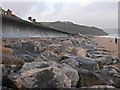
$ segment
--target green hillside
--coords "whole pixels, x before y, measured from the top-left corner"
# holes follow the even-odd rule
[[[57,21],[55,22],[41,22],[43,25],[57,29],[61,31],[68,32],[68,33],[79,34],[77,33],[88,35],[109,35],[101,29],[100,29],[96,27],[92,27],[86,26],[75,24],[71,22],[63,22]]]

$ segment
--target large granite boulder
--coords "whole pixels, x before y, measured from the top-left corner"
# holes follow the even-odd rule
[[[92,70],[99,70],[99,66],[98,63],[91,58],[83,57],[76,57],[75,60],[78,61],[83,69]]]
[[[74,68],[77,69],[81,68],[89,70],[99,70],[99,66],[98,63],[90,58],[84,57],[76,57],[72,56],[74,57],[70,57],[66,59],[61,61],[60,64],[64,63],[69,65]]]
[[[62,64],[62,65],[56,63],[52,61],[48,61],[50,62],[44,62],[38,63],[34,62],[30,63],[26,63],[25,66],[24,64],[21,70],[21,72],[27,71],[33,69],[37,68],[35,67],[40,68],[44,68],[52,66],[56,67],[60,67],[59,68],[63,74],[65,74],[71,81],[71,86],[75,87],[79,79],[79,76],[77,71],[70,66],[66,64]]]
[[[114,66],[105,66],[101,71],[104,75],[108,75],[107,76],[112,78],[113,80],[113,85],[118,88],[120,88],[120,69]]]
[[[72,54],[76,56],[81,56],[85,57],[87,54],[86,50],[81,47],[75,47],[73,48],[72,49]]]
[[[8,75],[8,82],[12,82],[14,86],[14,88],[24,88],[22,89],[29,88],[29,89],[34,88],[38,89],[41,88],[63,88],[67,87],[67,88],[71,87],[71,81],[61,70],[57,65],[55,62],[51,62],[50,61],[46,62],[38,62],[26,63],[18,73],[13,73]]]
[[[34,62],[30,63],[26,63],[25,66],[24,64],[21,70],[21,72],[27,71],[33,69],[37,67],[40,68],[51,67],[49,66],[59,67],[63,74],[64,73],[71,81],[71,85],[75,87],[79,79],[79,75],[78,75],[77,71],[70,66],[66,64],[63,64],[61,65],[51,61],[47,62],[43,62],[39,63]]]
[[[116,75],[119,75],[116,70],[116,72],[113,72],[112,68],[110,73],[110,70],[104,70],[106,71],[102,70],[98,71],[94,71],[82,70],[82,69],[78,71],[80,78],[80,82],[76,85],[84,87],[86,86],[101,85],[107,85],[114,86],[118,88],[120,88],[120,85],[119,87],[120,84],[119,84],[120,80],[119,76]],[[112,75],[111,73],[112,71]]]
[[[73,46],[73,42],[72,44],[71,40],[64,40],[66,41],[62,41],[62,47],[65,48],[69,46]]]
[[[113,57],[110,55],[104,55],[100,58],[96,59],[96,61],[104,65],[114,64],[113,63]]]
[[[64,40],[66,41],[62,41],[61,46],[62,50],[65,51],[69,48],[67,47],[73,47],[73,45],[71,41],[69,40]]]
[[[76,87],[77,83],[79,80],[79,76],[77,70],[72,68],[72,67],[66,64],[62,64],[61,67],[62,72],[71,80],[71,87]]]
[[[78,86],[82,86],[83,87],[87,86],[100,85],[107,85],[105,81],[103,80],[101,80],[103,79],[99,77],[99,74],[97,74],[91,71],[83,70],[85,71],[81,70],[79,72],[80,79],[80,83],[79,81]]]
[[[47,62],[43,61],[45,62],[37,62],[25,63],[22,67],[20,71],[21,72],[29,71],[29,70],[37,68],[46,68],[52,66],[56,67],[60,66],[60,65],[52,61],[45,61]]]

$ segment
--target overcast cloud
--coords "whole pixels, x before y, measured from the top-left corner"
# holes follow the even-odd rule
[[[41,22],[48,21],[70,21],[79,24],[83,25],[96,26],[103,29],[108,28],[117,28],[118,26],[118,0],[114,0],[114,2],[109,2],[106,0],[106,2],[93,2],[96,0],[81,0],[81,2],[77,2],[76,0],[53,0],[40,0],[37,2],[2,2],[2,7],[7,10],[9,8],[15,13],[19,16],[25,19],[27,19],[28,16],[32,16],[32,17],[36,18],[36,20]],[[8,1],[10,0],[6,0]]]

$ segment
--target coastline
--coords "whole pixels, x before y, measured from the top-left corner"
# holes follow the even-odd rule
[[[119,39],[120,39],[120,36],[117,34],[110,34],[106,35],[94,36],[95,37],[102,37],[111,38],[115,38],[115,37]]]
[[[119,55],[120,48],[119,47],[120,43],[119,45],[120,39],[119,37],[118,40],[116,41],[118,41],[116,45],[115,41],[115,37],[113,37],[108,35],[106,36],[94,36],[94,41],[100,44],[101,46],[110,51],[111,55],[116,56],[114,57],[119,57],[120,59],[120,53]]]

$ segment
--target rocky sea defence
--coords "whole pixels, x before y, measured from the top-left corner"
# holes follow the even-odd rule
[[[97,43],[93,41],[93,37],[89,36],[81,35],[73,35],[73,36],[57,38],[34,39],[3,39],[2,50],[2,60],[0,66],[2,69],[2,80],[2,84],[0,87],[4,89],[2,90],[32,90],[36,89],[38,90],[50,88],[53,89],[62,89],[62,88],[79,90],[82,89],[87,90],[91,89],[110,90],[108,89],[115,90],[119,90],[120,88],[120,69],[118,66],[120,62],[119,58],[118,57],[114,57],[110,52]]]

